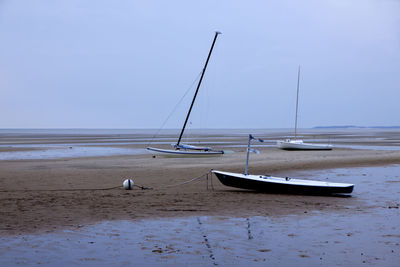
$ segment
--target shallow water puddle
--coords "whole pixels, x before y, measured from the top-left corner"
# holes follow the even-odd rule
[[[248,263],[256,265],[262,263],[307,266],[332,263],[349,266],[364,264],[372,265],[397,266],[400,250],[398,229],[392,224],[388,224],[387,218],[380,217],[369,223],[361,223],[369,220],[368,215],[346,216],[331,214],[321,214],[302,218],[296,216],[284,218],[271,219],[263,217],[239,218],[211,217],[196,217],[168,220],[149,220],[136,222],[122,221],[106,222],[91,226],[69,231],[65,231],[51,234],[20,236],[13,238],[2,238],[0,265],[4,266],[8,264],[51,265],[61,264],[66,265],[124,265],[137,264],[141,266],[158,264],[173,265],[242,265]]]
[[[53,159],[66,158],[89,157],[103,156],[122,155],[132,155],[145,154],[147,150],[143,149],[125,148],[108,147],[80,146],[51,145],[49,146],[42,146],[40,150],[16,151],[4,152],[0,152],[0,160],[13,160],[36,159]],[[38,146],[31,146],[35,148],[38,148]]]

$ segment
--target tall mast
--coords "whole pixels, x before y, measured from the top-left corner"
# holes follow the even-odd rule
[[[214,45],[218,35],[222,33],[217,31],[216,30],[213,42],[210,50],[204,67],[202,73],[194,96],[190,107],[187,115],[182,129],[177,143],[176,146],[177,147],[179,146],[182,136],[186,126],[188,120],[194,103],[199,89],[204,75],[213,49],[214,47]]]
[[[294,140],[296,140],[297,130],[297,123],[298,109],[298,105],[299,89],[300,73],[300,66],[299,64],[298,70],[298,74],[297,89],[296,106],[296,112],[295,121],[295,125]]]

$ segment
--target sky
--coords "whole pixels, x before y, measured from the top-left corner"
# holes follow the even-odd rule
[[[189,121],[190,128],[290,128],[294,126],[296,99],[297,71],[301,65],[298,128],[335,125],[381,126],[400,125],[400,0],[272,0],[244,1],[206,0],[202,1],[68,0],[48,0],[24,1],[0,0],[0,128],[181,128],[196,87],[196,79],[202,70],[216,30],[223,32],[218,38]]]

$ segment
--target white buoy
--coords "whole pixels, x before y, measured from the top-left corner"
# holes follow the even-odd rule
[[[132,190],[134,186],[134,184],[133,180],[129,179],[126,179],[125,181],[124,179],[123,186],[126,190]]]

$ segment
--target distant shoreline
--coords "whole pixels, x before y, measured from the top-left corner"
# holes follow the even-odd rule
[[[6,127],[2,128],[0,126],[0,131],[25,131],[29,130],[34,131],[75,131],[79,130],[90,131],[130,131],[134,130],[145,131],[156,131],[160,128],[100,128],[85,128],[81,127],[59,128],[56,127],[52,128],[10,128]],[[368,126],[346,125],[335,125],[331,126],[325,126],[303,127],[298,128],[301,129],[358,129],[356,128],[363,129],[400,129],[400,126]],[[279,128],[281,127],[261,128],[239,128],[236,127],[232,128],[192,128],[187,130],[194,130],[291,130],[293,127]],[[173,131],[179,131],[181,128],[165,128],[162,130]]]
[[[400,129],[400,126],[360,126],[350,125],[346,125],[344,126],[317,126],[312,128],[315,129],[358,129],[356,128],[363,129],[367,128],[378,129]]]

